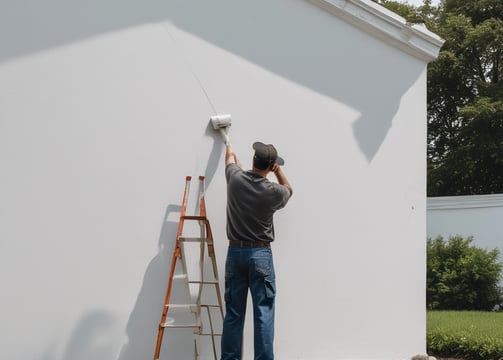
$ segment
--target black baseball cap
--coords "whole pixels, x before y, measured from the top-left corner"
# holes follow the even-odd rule
[[[261,142],[256,142],[252,145],[255,152],[254,158],[273,163],[275,162],[279,165],[284,165],[284,159],[279,156],[275,147],[271,144],[265,144]]]

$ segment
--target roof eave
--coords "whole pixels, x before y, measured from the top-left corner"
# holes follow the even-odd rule
[[[430,31],[422,24],[413,24],[407,23],[405,19],[400,16],[369,0],[307,0],[336,16],[370,34],[377,37],[383,41],[390,44],[415,57],[427,62],[432,61],[436,59],[443,44],[444,40],[437,35]]]

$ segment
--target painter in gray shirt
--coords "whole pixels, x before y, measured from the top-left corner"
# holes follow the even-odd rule
[[[241,169],[231,145],[227,143],[226,156],[227,206],[227,234],[229,241],[225,271],[225,294],[226,312],[223,327],[221,360],[234,360],[242,358],[242,341],[248,291],[250,290],[253,305],[254,323],[254,359],[273,360],[274,320],[276,285],[271,243],[275,239],[273,220],[274,213],[286,205],[292,194],[292,189],[280,165],[284,165],[284,160],[280,158],[274,146],[257,142],[252,145],[255,151],[252,169],[247,171]],[[271,171],[276,177],[277,183],[266,178]]]

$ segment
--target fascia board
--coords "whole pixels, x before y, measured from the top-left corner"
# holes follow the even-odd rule
[[[457,196],[435,197],[428,197],[427,202],[427,210],[448,210],[459,209],[480,208],[503,207],[503,194],[490,194],[486,195],[473,195]]]
[[[442,38],[430,31],[422,24],[410,24],[402,17],[369,0],[307,0],[321,8],[368,33],[398,48],[407,53],[427,62],[435,60],[438,56],[440,49],[445,41]]]

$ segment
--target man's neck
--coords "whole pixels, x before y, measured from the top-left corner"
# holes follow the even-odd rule
[[[264,170],[259,169],[255,167],[253,167],[251,171],[256,174],[265,178],[266,178],[269,172],[269,170],[268,169]]]

